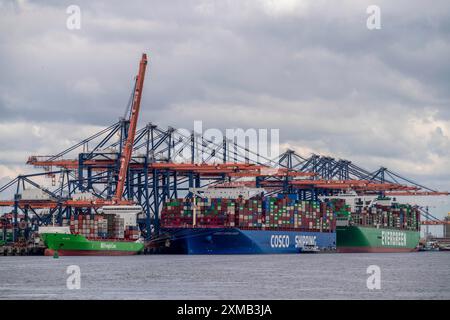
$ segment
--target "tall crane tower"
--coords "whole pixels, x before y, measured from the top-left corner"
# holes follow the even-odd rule
[[[116,191],[112,201],[118,202],[122,197],[128,169],[133,149],[134,139],[135,139],[137,123],[140,109],[140,105],[146,69],[147,63],[147,56],[144,52],[141,59],[138,74],[136,78],[136,82],[131,110],[130,121],[127,138],[121,153],[120,160],[120,167],[117,184]]]

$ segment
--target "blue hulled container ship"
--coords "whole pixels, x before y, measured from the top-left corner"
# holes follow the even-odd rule
[[[155,240],[162,252],[180,254],[278,254],[316,252],[324,252],[336,250],[336,241],[335,222],[333,209],[326,204],[319,201],[307,201],[299,200],[297,195],[291,195],[281,194],[276,197],[266,197],[259,193],[259,189],[212,189],[207,189],[201,193],[197,192],[195,197],[188,199],[180,199],[170,200],[165,203],[162,210],[160,236]]]
[[[336,249],[336,232],[330,232],[285,231],[260,230],[245,230],[237,228],[170,228],[161,230],[167,235],[164,252],[176,254],[284,254],[310,252],[314,248],[322,252],[333,251]]]

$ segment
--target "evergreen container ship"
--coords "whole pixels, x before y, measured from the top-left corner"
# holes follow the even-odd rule
[[[293,253],[327,251],[334,251],[336,247],[335,221],[332,208],[318,201],[299,201],[296,195],[280,195],[276,197],[223,197],[226,191],[217,191],[223,198],[209,198],[179,199],[167,201],[164,205],[161,215],[161,236],[155,242],[164,242],[162,253],[195,254],[262,254]]]
[[[409,230],[399,230],[383,228],[358,226],[339,226],[336,228],[337,236],[337,251],[343,253],[367,253],[394,252],[408,252],[417,251],[417,247],[420,239],[420,232]]]
[[[396,203],[394,199],[384,197],[361,197],[351,196],[342,198],[335,202],[337,221],[336,231],[337,237],[337,252],[346,253],[368,253],[391,252],[409,252],[416,251],[418,247],[420,238],[420,213],[418,209],[409,205]]]

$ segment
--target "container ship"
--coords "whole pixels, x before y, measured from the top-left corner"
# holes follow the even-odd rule
[[[332,208],[318,201],[299,201],[296,194],[290,195],[281,194],[276,197],[252,196],[243,192],[236,198],[234,192],[219,189],[205,198],[198,197],[170,200],[164,204],[161,214],[161,236],[153,241],[164,242],[162,253],[194,254],[266,254],[289,253],[304,253],[335,250],[336,244],[335,221]]]
[[[137,254],[144,249],[144,244],[140,237],[140,233],[136,221],[136,217],[143,209],[139,206],[109,206],[102,209],[103,213],[99,215],[92,216],[88,215],[78,215],[77,219],[73,216],[69,219],[64,219],[62,227],[40,227],[38,232],[46,247],[44,254],[52,256],[56,254],[63,256],[106,255],[132,255]]]
[[[332,201],[336,211],[337,252],[345,253],[400,252],[407,252],[416,251],[418,247],[420,238],[420,212],[417,208],[407,204],[401,204],[394,201],[396,200],[386,197],[371,197],[343,196]]]

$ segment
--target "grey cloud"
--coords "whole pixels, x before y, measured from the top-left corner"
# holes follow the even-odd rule
[[[440,156],[447,157],[450,155],[450,138],[446,136],[445,135],[441,127],[437,127],[433,133],[430,139],[429,144],[430,151]]]
[[[370,166],[384,160],[398,166],[399,161],[428,162],[435,154],[442,162],[448,142],[450,111],[449,77],[450,73],[450,4],[446,1],[434,1],[433,6],[419,1],[378,1],[382,11],[382,30],[369,31],[365,26],[367,16],[365,9],[372,1],[354,1],[334,5],[321,1],[310,1],[306,7],[299,7],[291,14],[269,15],[259,1],[235,1],[219,2],[185,1],[167,2],[159,1],[107,2],[77,1],[82,10],[82,30],[70,31],[65,28],[66,8],[73,1],[30,1],[24,6],[4,4],[0,7],[0,28],[11,31],[0,33],[0,126],[13,122],[26,122],[105,126],[117,120],[124,112],[141,52],[149,52],[151,60],[145,86],[141,123],[150,121],[166,126],[190,128],[194,120],[204,120],[206,126],[222,128],[237,127],[267,127],[280,128],[282,141],[356,159]],[[410,137],[410,119],[430,115],[443,128],[428,128],[430,141],[414,141]],[[10,150],[33,151],[46,150],[45,141],[32,138],[26,130],[17,133],[16,143],[0,140]],[[419,177],[433,182],[440,178],[427,172]]]

